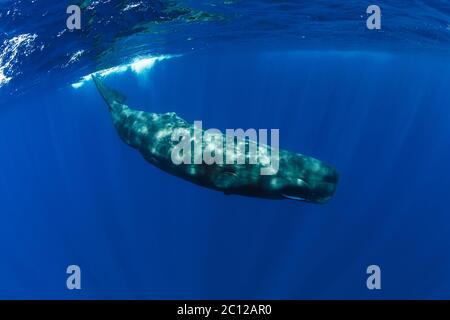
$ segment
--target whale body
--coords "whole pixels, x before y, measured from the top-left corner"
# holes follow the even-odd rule
[[[261,168],[265,166],[259,161],[255,164],[248,163],[220,164],[216,163],[210,164],[203,163],[199,164],[189,163],[175,164],[172,157],[174,149],[179,142],[173,140],[172,135],[175,130],[182,130],[193,131],[195,126],[172,112],[161,114],[147,112],[131,109],[125,103],[125,97],[117,91],[107,87],[99,77],[93,76],[93,80],[99,92],[107,104],[115,127],[121,139],[130,146],[138,150],[148,162],[166,172],[201,186],[222,192],[228,195],[236,195],[249,196],[268,199],[289,199],[317,203],[325,203],[332,197],[335,192],[338,180],[338,173],[332,166],[314,158],[284,150],[278,150],[278,170],[272,175],[261,175]],[[244,143],[249,150],[249,144],[256,143],[246,139],[235,143]],[[207,141],[203,141],[200,147],[211,149],[211,145]],[[269,150],[269,146],[263,146]]]

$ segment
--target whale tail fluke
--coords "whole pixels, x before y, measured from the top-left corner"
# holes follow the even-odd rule
[[[126,97],[116,90],[110,88],[106,86],[100,78],[96,75],[92,75],[92,78],[99,92],[109,107],[110,109],[114,110],[116,106],[120,105],[122,107],[126,100]]]

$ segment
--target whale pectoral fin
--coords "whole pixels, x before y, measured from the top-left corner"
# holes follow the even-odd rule
[[[238,182],[238,178],[236,174],[236,173],[230,171],[226,171],[217,175],[217,176],[214,180],[214,184],[217,188],[222,189],[229,189],[235,186],[237,186]],[[224,193],[227,194],[227,192]]]

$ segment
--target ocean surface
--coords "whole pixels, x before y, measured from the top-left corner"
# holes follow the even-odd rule
[[[450,2],[446,1],[297,1],[252,0],[240,1],[54,1],[47,0],[1,1],[0,13],[0,298],[87,299],[410,299],[450,299],[450,57]],[[108,110],[89,77],[93,72],[102,76],[106,84],[126,94],[128,106],[157,113],[174,112],[188,121],[201,120],[206,128],[279,128],[281,148],[322,159],[337,168],[341,176],[336,194],[329,203],[321,205],[291,201],[275,201],[229,195],[196,186],[153,167],[120,140],[112,124]],[[369,4],[378,4],[382,11],[382,30],[368,30],[366,9]],[[66,7],[72,3],[81,6],[81,30],[68,31]],[[67,266],[78,265],[81,269],[81,290],[67,290]],[[381,268],[381,290],[368,290],[366,283],[370,264]]]

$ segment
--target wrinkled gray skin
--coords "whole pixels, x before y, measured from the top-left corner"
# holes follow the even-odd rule
[[[287,151],[279,150],[279,171],[273,175],[260,175],[261,164],[255,164],[231,164],[174,164],[171,157],[173,147],[180,142],[172,140],[172,132],[177,128],[185,128],[193,132],[193,125],[179,117],[175,113],[157,114],[134,110],[124,104],[125,98],[119,93],[106,87],[98,77],[92,77],[98,90],[108,105],[113,122],[121,139],[133,148],[138,149],[146,160],[162,170],[201,186],[231,194],[250,196],[269,199],[290,199],[318,203],[324,203],[330,199],[335,191],[338,180],[338,174],[334,168],[316,159]],[[253,143],[245,140],[240,143]],[[203,141],[203,148],[208,143]]]

